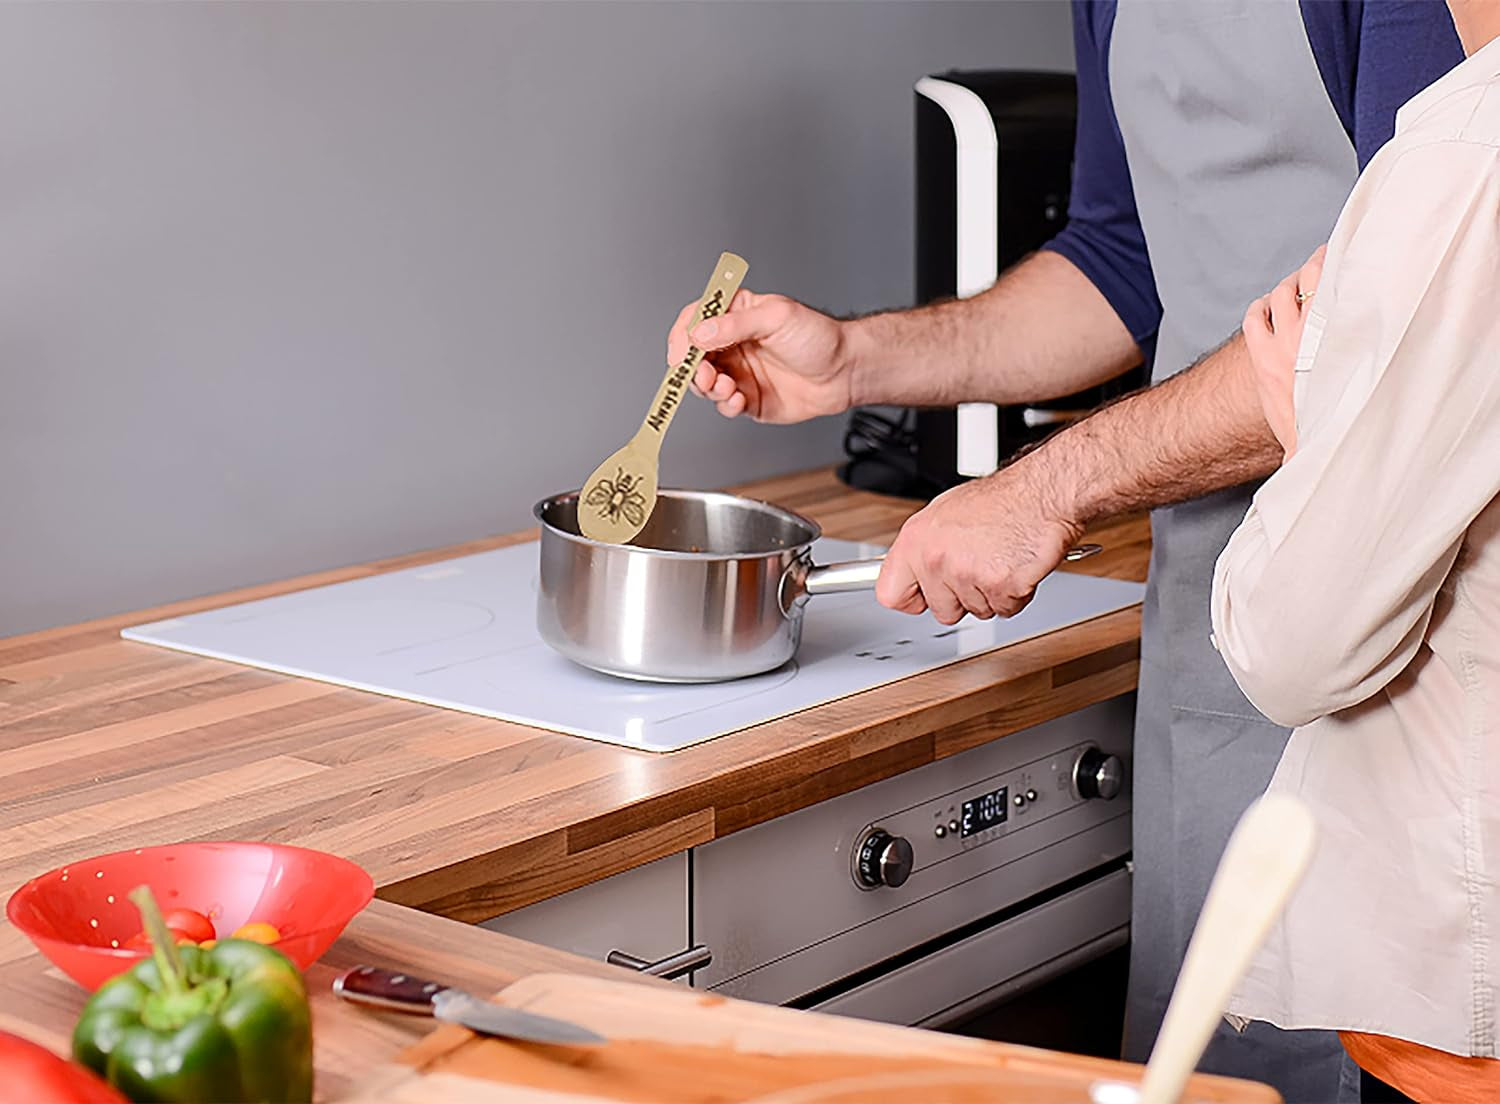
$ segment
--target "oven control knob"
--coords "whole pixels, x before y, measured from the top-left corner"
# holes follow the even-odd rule
[[[1095,747],[1090,747],[1081,753],[1074,766],[1073,777],[1075,789],[1080,797],[1086,799],[1101,798],[1105,800],[1113,799],[1121,792],[1124,780],[1124,765],[1119,756],[1106,753]]]
[[[877,828],[865,836],[859,847],[856,858],[856,880],[862,887],[872,889],[882,886],[899,887],[908,880],[914,865],[914,851],[908,840]]]

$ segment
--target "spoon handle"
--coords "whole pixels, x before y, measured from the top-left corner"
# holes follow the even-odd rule
[[[1219,864],[1193,934],[1157,1040],[1142,1082],[1138,1104],[1176,1104],[1222,1014],[1232,991],[1304,873],[1313,851],[1316,825],[1306,805],[1288,794],[1272,794],[1261,798],[1240,818]]]
[[[639,443],[649,443],[658,452],[662,439],[673,419],[704,353],[695,346],[691,346],[682,361],[668,370],[648,410],[647,416],[636,436]],[[689,332],[705,319],[727,312],[746,274],[748,265],[741,257],[729,252],[723,252],[688,325]]]

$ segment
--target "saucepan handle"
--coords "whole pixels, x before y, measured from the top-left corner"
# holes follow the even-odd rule
[[[788,569],[782,581],[781,594],[783,610],[789,613],[811,596],[873,589],[879,576],[884,557],[870,559],[840,562],[815,567],[806,560],[799,560]],[[1070,549],[1064,556],[1064,562],[1075,562],[1097,554],[1103,550],[1099,544],[1085,544]]]
[[[850,561],[807,567],[801,581],[801,591],[808,595],[828,594],[873,589],[885,559],[881,558]],[[1064,556],[1064,561],[1073,562],[1101,553],[1102,545],[1086,544],[1071,548]]]
[[[801,589],[806,595],[830,594],[873,589],[879,576],[884,557],[872,559],[841,562],[809,567],[802,578]]]
[[[780,601],[783,612],[790,617],[814,594],[837,593],[873,589],[880,573],[883,557],[873,559],[842,562],[819,566],[812,565],[810,558],[799,558],[786,569],[780,584]]]

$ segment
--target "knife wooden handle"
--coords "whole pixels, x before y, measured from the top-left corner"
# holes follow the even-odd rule
[[[389,970],[366,965],[361,965],[346,971],[334,980],[332,988],[336,995],[352,1002],[386,1009],[430,1016],[434,1014],[433,997],[448,988],[438,983]]]

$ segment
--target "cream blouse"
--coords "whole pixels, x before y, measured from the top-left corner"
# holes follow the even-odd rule
[[[1291,1028],[1330,1028],[1385,1034],[1462,1055],[1496,1056],[1500,937],[1500,437],[1500,45],[1498,40],[1479,51],[1400,109],[1394,138],[1368,165],[1338,219],[1296,361],[1297,450],[1265,484],[1217,563],[1212,600],[1213,640],[1246,696],[1273,721],[1296,727],[1269,788],[1300,796],[1314,811],[1321,833],[1312,866],[1231,1004],[1230,1013]]]

